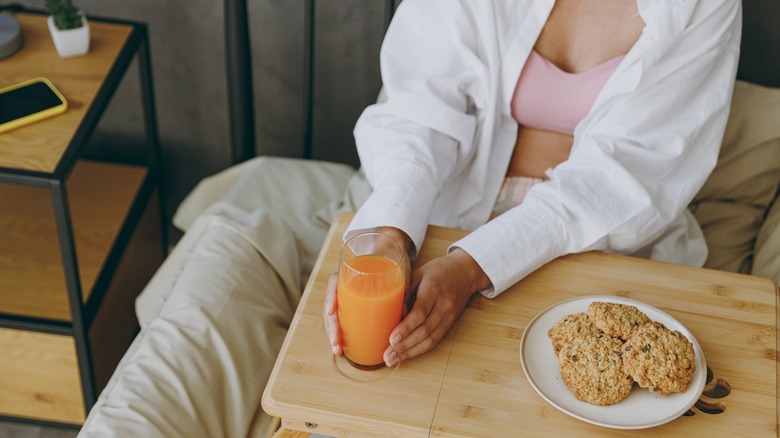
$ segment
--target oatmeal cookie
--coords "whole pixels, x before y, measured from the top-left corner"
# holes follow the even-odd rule
[[[636,307],[617,303],[603,302],[597,302],[590,303],[588,310],[588,314],[598,328],[610,336],[619,338],[625,342],[638,327],[651,321],[648,317]]]
[[[551,340],[556,356],[565,345],[570,343],[577,337],[599,337],[605,335],[602,331],[598,329],[586,313],[578,313],[565,316],[548,330],[548,336]]]
[[[634,380],[624,372],[620,355],[622,344],[619,340],[606,336],[598,338],[579,337],[563,347],[558,356],[558,364],[563,381],[574,394],[577,399],[596,405],[611,405],[619,402],[630,394]]]
[[[642,387],[647,388],[654,393],[664,396],[674,392],[684,392],[691,382],[696,369],[694,348],[690,341],[678,331],[672,331],[656,321],[643,325],[630,337],[623,347],[623,369],[629,375]]]

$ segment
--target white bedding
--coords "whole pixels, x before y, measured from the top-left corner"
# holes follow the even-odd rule
[[[79,437],[135,436],[154,437],[227,437],[264,436],[271,419],[260,407],[261,395],[309,274],[333,216],[343,210],[354,210],[363,192],[344,190],[356,171],[346,165],[279,158],[259,158],[212,178],[194,191],[176,215],[179,224],[189,229],[138,299],[137,308],[142,329],[99,398],[80,433]]]

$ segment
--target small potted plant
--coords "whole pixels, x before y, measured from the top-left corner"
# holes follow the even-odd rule
[[[72,0],[46,0],[46,8],[49,14],[48,21],[48,26],[56,49],[60,57],[64,58],[86,54],[89,49],[90,37],[89,25],[86,17],[84,13],[72,4]]]

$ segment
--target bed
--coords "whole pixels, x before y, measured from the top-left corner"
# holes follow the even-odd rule
[[[223,368],[194,353],[183,358],[171,353],[171,344],[154,339],[189,339],[199,348],[219,351],[237,365],[254,333],[273,333],[278,342],[264,346],[265,355],[250,362],[259,376],[271,368],[276,357],[266,352],[278,349],[289,321],[297,302],[296,290],[301,291],[311,266],[305,266],[298,272],[286,272],[273,261],[294,257],[311,260],[317,253],[331,219],[341,212],[355,209],[368,194],[359,171],[349,164],[312,160],[312,97],[314,46],[314,0],[306,0],[306,69],[304,89],[304,155],[299,158],[254,157],[254,138],[251,72],[245,1],[226,2],[228,68],[233,167],[202,181],[177,209],[173,224],[185,233],[135,303],[141,330],[99,398],[83,430],[85,437],[118,432],[109,421],[132,411],[134,420],[152,422],[158,430],[174,431],[181,419],[194,418],[221,423],[218,429],[198,430],[200,436],[234,436],[238,430],[250,430],[251,436],[263,436],[273,431],[272,420],[258,416],[260,396],[237,399],[234,392],[208,389],[242,384],[240,376],[253,375],[253,371]],[[718,165],[690,208],[701,224],[711,250],[706,267],[766,277],[780,283],[780,202],[776,202],[780,186],[780,33],[771,19],[780,14],[780,3],[745,1],[742,52],[732,109]],[[189,272],[231,260],[220,281],[237,284],[268,281],[257,277],[258,271],[273,270],[272,280],[288,293],[259,304],[250,297],[253,286],[241,287],[233,295],[220,298],[187,296],[188,291],[214,279],[193,280]],[[144,387],[151,394],[164,388],[169,397],[214,397],[218,406],[232,406],[231,410],[198,411],[197,404],[175,400],[184,405],[183,412],[145,412]],[[204,382],[195,394],[171,383],[178,376],[168,376],[144,364],[153,355],[158,364],[177,366]],[[198,318],[221,318],[231,311],[255,314],[231,324],[228,332],[218,336],[199,329],[192,321]],[[306,192],[292,196],[277,190],[278,181],[311,181]],[[112,405],[111,397],[119,391],[134,391],[136,396],[120,405]],[[203,241],[219,244],[211,253],[202,254]],[[397,1],[385,0],[388,23]],[[175,334],[165,324],[179,324]],[[155,400],[158,407],[174,400]],[[291,245],[299,251],[290,256]],[[147,375],[155,375],[157,380],[149,381]],[[221,367],[218,374],[210,366]]]

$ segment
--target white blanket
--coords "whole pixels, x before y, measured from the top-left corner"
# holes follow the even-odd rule
[[[258,158],[203,182],[178,210],[177,224],[190,229],[138,300],[143,314],[142,329],[99,398],[80,433],[80,437],[136,436],[141,437],[231,437],[264,436],[271,418],[260,408],[260,398],[309,274],[334,214],[355,209],[368,189],[352,168],[339,164],[276,158]],[[353,190],[345,190],[351,177]]]

